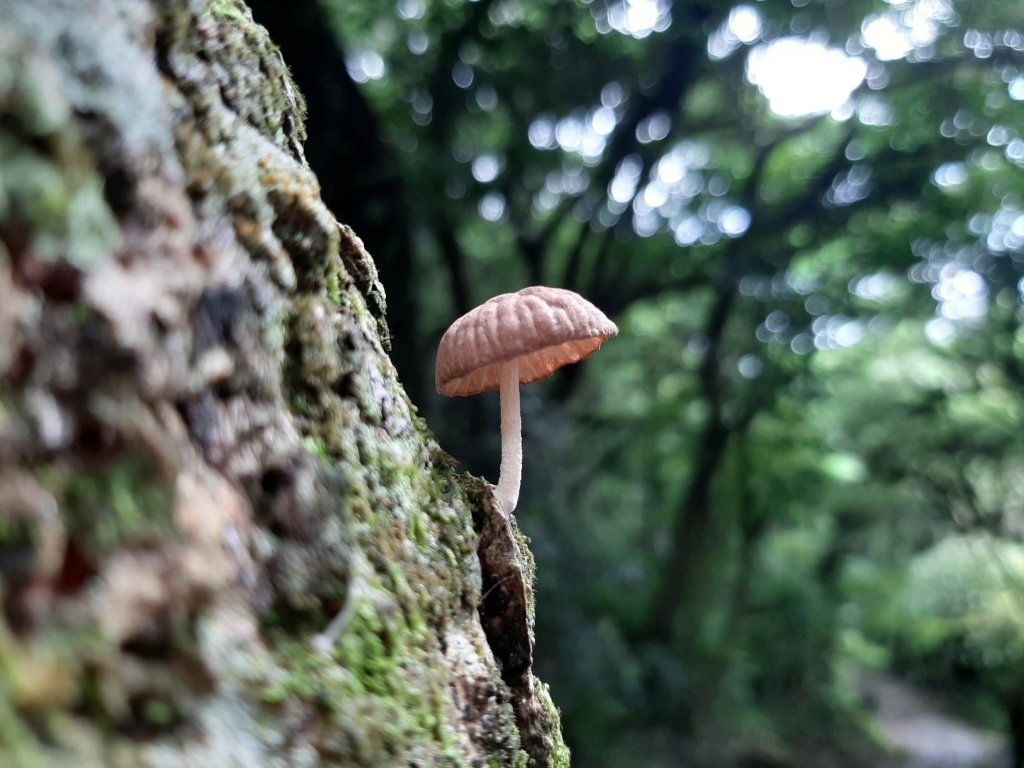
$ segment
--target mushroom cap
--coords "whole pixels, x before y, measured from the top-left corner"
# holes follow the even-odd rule
[[[438,393],[447,396],[469,396],[498,389],[500,385],[499,367],[503,364],[518,358],[520,384],[528,384],[550,376],[558,368],[584,360],[598,350],[604,342],[618,334],[617,326],[589,301],[569,290],[538,286],[494,297],[455,321],[441,338],[436,361],[435,381]]]

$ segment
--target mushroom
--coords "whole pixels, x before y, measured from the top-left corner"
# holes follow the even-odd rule
[[[507,517],[514,510],[519,496],[522,466],[522,448],[519,387],[548,377],[561,367],[584,360],[597,351],[606,340],[617,335],[619,329],[599,309],[579,295],[569,290],[540,286],[494,297],[455,321],[441,338],[436,361],[436,387],[439,394],[447,396],[471,396],[500,389],[502,449],[499,480],[495,493],[503,514]]]

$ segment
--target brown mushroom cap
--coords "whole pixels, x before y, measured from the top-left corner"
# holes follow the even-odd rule
[[[518,292],[496,296],[456,320],[442,337],[437,354],[435,379],[438,393],[447,396],[468,396],[498,389],[500,385],[499,369],[502,364],[518,358],[520,384],[528,384],[549,376],[560,367],[584,360],[598,350],[605,341],[617,335],[619,329],[599,309],[578,294],[564,289],[545,287],[529,287]]]

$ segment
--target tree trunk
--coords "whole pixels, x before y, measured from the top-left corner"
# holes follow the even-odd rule
[[[1019,686],[1004,695],[1003,704],[1007,719],[1007,729],[1011,748],[1010,767],[1015,768],[1024,768],[1024,688]]]
[[[568,765],[558,719],[545,687],[532,676],[532,564],[515,531],[490,522],[493,501],[487,484],[456,473],[403,392],[387,354],[384,295],[362,242],[326,210],[303,156],[303,104],[275,47],[239,0],[0,0],[0,576],[4,608],[0,629],[0,766],[478,766]],[[482,609],[481,584],[494,585]]]
[[[672,529],[671,546],[663,578],[654,599],[649,627],[649,637],[670,640],[676,634],[685,638],[694,634],[694,618],[700,614],[696,599],[701,591],[700,576],[713,549],[709,542],[712,520],[712,496],[714,481],[724,458],[731,438],[739,425],[727,424],[722,409],[723,386],[719,372],[721,347],[725,330],[735,306],[736,286],[731,282],[720,286],[707,320],[704,333],[707,343],[699,374],[703,396],[708,405],[707,420],[698,439],[694,467],[686,485],[678,518]],[[680,616],[681,611],[688,607],[693,609],[693,616]],[[678,632],[678,623],[688,624],[682,632]]]

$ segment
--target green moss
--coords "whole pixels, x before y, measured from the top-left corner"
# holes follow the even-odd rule
[[[326,293],[331,302],[336,306],[340,306],[342,301],[342,296],[339,278],[338,271],[335,269],[328,272]]]
[[[130,539],[165,536],[175,530],[172,519],[173,489],[168,480],[154,463],[146,458],[125,453],[114,462],[94,468],[69,467],[51,468],[38,474],[40,482],[52,492],[58,501],[68,529],[81,541],[86,541],[99,551],[110,551]]]
[[[273,706],[294,695],[327,711],[353,747],[339,758],[346,764],[376,766],[389,761],[400,763],[409,747],[432,749],[436,765],[464,765],[444,706],[449,697],[446,665],[439,656],[432,627],[455,611],[464,590],[462,573],[452,552],[454,545],[443,543],[448,529],[459,528],[455,519],[434,520],[422,504],[430,477],[422,469],[372,440],[376,429],[362,423],[345,428],[346,442],[356,443],[349,458],[332,454],[333,440],[316,433],[341,421],[343,400],[327,396],[321,402],[331,407],[322,423],[307,423],[313,432],[305,438],[305,446],[324,463],[346,465],[344,495],[331,501],[344,509],[343,518],[364,554],[345,556],[373,566],[362,571],[363,582],[346,599],[357,601],[353,615],[338,640],[330,660],[316,655],[307,647],[286,643],[278,650],[278,664],[288,673],[261,689],[261,700]],[[414,542],[421,556],[409,561],[404,542]],[[331,617],[324,617],[321,626],[326,626]]]
[[[34,521],[26,518],[3,514],[0,518],[0,546],[9,551],[20,549],[30,549],[33,545],[33,537]]]
[[[102,181],[91,156],[77,131],[60,72],[52,61],[44,57],[25,40],[3,36],[0,40],[0,70],[6,74],[0,81],[0,167],[5,171],[0,176],[0,231],[29,236],[28,245],[34,257],[46,261],[65,259],[76,268],[87,269],[108,256],[120,243],[119,227],[104,198]]]
[[[289,395],[288,404],[291,411],[297,415],[303,415],[307,414],[310,408],[310,403],[307,394],[300,392],[291,392]]]
[[[314,456],[323,464],[327,466],[332,466],[332,461],[327,449],[324,437],[311,435],[303,438],[303,445],[308,452]]]
[[[212,15],[218,18],[233,21],[248,21],[246,14],[242,10],[245,6],[238,0],[209,0],[209,8]]]
[[[9,133],[0,131],[0,166],[6,170],[0,177],[0,218],[4,228],[31,232],[32,255],[44,261],[64,259],[77,268],[86,270],[103,260],[118,246],[121,237],[113,215],[103,198],[102,184],[98,177],[86,169],[76,169],[34,150],[27,141],[18,139]]]
[[[181,715],[173,705],[166,701],[158,699],[153,699],[145,702],[144,707],[143,718],[149,723],[157,727],[166,728],[181,721]]]
[[[410,538],[422,551],[426,552],[431,548],[431,543],[429,535],[420,515],[414,515],[410,521],[409,534]]]
[[[390,694],[393,689],[393,676],[401,656],[400,651],[405,650],[408,638],[403,636],[404,629],[397,632],[388,628],[371,607],[360,607],[335,650],[334,656],[355,678],[363,690],[381,695]]]
[[[356,596],[351,599],[362,599],[329,658],[314,652],[310,645],[284,639],[276,648],[275,657],[285,676],[261,688],[261,699],[269,705],[276,705],[293,696],[313,704],[334,718],[335,728],[346,734],[351,753],[340,755],[346,764],[376,766],[387,758],[400,761],[410,745],[437,744],[438,763],[455,768],[465,765],[458,754],[444,708],[446,685],[441,672],[433,669],[425,649],[425,624],[407,621],[398,613],[391,614],[388,620],[382,619],[368,595]]]
[[[325,671],[331,662],[313,651],[310,645],[290,640],[280,640],[275,653],[275,657],[282,670],[286,670],[286,676],[264,684],[261,691],[262,700],[269,703],[280,703],[290,696],[295,696],[308,701],[317,701],[325,691],[325,685],[321,682]]]
[[[555,768],[571,768],[571,755],[568,748],[561,739],[558,738],[552,752],[552,763]]]
[[[18,715],[4,690],[0,694],[0,764],[18,766],[29,768],[42,768],[47,762],[32,731]]]

